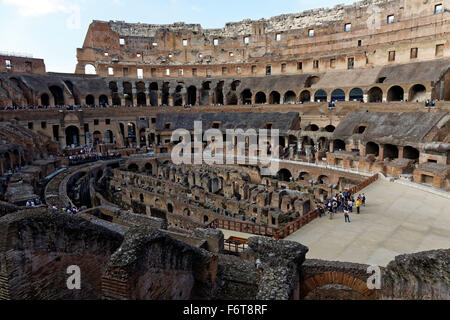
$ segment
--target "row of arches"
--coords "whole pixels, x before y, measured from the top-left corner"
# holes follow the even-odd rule
[[[75,104],[84,104],[90,106],[97,105],[104,106],[110,104],[120,106],[124,103],[126,107],[132,105],[145,106],[172,105],[176,106],[189,105],[208,105],[212,103],[217,104],[235,105],[242,104],[272,104],[306,102],[346,101],[362,101],[366,98],[362,88],[352,88],[347,96],[343,89],[337,88],[329,93],[322,88],[315,91],[305,89],[298,94],[291,89],[282,94],[277,91],[270,92],[258,91],[254,94],[248,87],[238,94],[237,88],[241,84],[238,79],[231,84],[229,92],[224,96],[224,81],[219,82],[214,90],[211,89],[211,82],[207,81],[203,83],[200,89],[193,85],[187,87],[181,82],[172,90],[168,82],[163,83],[160,91],[158,83],[153,82],[148,85],[141,81],[136,83],[134,88],[131,82],[126,81],[122,83],[123,97],[119,91],[118,82],[114,81],[109,82],[110,95],[104,94],[100,95],[97,101],[93,94],[88,94],[82,102],[74,94]],[[427,99],[426,87],[421,84],[414,84],[406,95],[403,86],[395,85],[388,89],[385,97],[383,90],[378,86],[370,88],[367,92],[367,102],[382,102],[385,98],[387,102],[405,101],[423,101]],[[50,96],[47,91],[41,95],[41,105],[45,106],[65,104],[64,91],[60,86],[49,86]],[[73,93],[73,87],[68,89]]]

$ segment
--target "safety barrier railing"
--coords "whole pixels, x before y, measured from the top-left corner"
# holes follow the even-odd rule
[[[208,227],[215,229],[220,229],[252,234],[256,235],[267,236],[274,236],[278,230],[276,228],[272,227],[263,226],[251,223],[225,219],[216,219],[210,223]]]

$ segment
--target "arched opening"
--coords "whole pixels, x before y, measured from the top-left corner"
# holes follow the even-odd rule
[[[419,150],[416,149],[416,148],[409,146],[405,146],[403,150],[403,158],[407,159],[416,160],[416,161],[419,160],[420,154]]]
[[[153,106],[158,106],[158,85],[156,82],[152,82],[151,84],[150,82],[150,88],[149,86],[150,92],[150,105]]]
[[[302,181],[307,181],[311,180],[310,174],[307,172],[301,172],[299,175],[299,180]]]
[[[125,106],[133,106],[133,99],[132,84],[129,82],[124,82],[123,85],[125,102]]]
[[[91,65],[92,64],[88,64],[86,65],[85,66],[85,74],[88,75],[96,75],[97,73],[95,66]]]
[[[320,79],[319,77],[315,76],[309,76],[305,82],[305,88],[309,88],[313,85],[318,83]]]
[[[70,126],[65,130],[66,138],[66,145],[69,146],[77,146],[80,144],[79,135],[79,129],[75,126]]]
[[[215,103],[218,104],[223,105],[224,103],[224,97],[223,93],[224,81],[219,81],[219,83],[217,85],[215,92]]]
[[[388,158],[391,159],[397,159],[399,154],[398,147],[394,145],[388,144],[387,143],[384,147],[384,159]]]
[[[404,91],[402,87],[398,86],[393,86],[388,90],[387,101],[392,102],[399,101],[403,101],[404,99]]]
[[[379,155],[379,145],[373,142],[368,142],[366,145],[366,153],[367,155],[371,154],[376,156],[374,157],[378,157]]]
[[[109,84],[109,89],[111,90],[112,102],[113,106],[121,106],[121,99],[118,93],[118,87],[116,82],[112,81]]]
[[[308,125],[305,129],[305,131],[319,131],[319,127],[315,124],[312,124]]]
[[[345,101],[345,92],[341,89],[337,89],[333,91],[331,95],[331,100],[334,101]]]
[[[255,103],[258,104],[265,104],[266,102],[266,94],[263,92],[259,92],[257,93],[256,94],[255,99]]]
[[[86,98],[86,105],[89,106],[94,106],[95,104],[95,99],[93,95],[87,95]]]
[[[319,90],[315,92],[314,98],[315,102],[326,102],[327,100],[327,93],[323,90]]]
[[[276,91],[272,91],[269,96],[269,104],[280,104],[281,97],[280,93]]]
[[[140,92],[138,93],[137,94],[137,105],[140,106],[146,106],[147,104],[146,98],[146,94],[144,92]]]
[[[44,106],[50,106],[50,99],[48,94],[46,93],[45,93],[41,95],[41,105]]]
[[[241,94],[241,98],[242,102],[244,105],[251,104],[252,102],[252,94],[250,90],[251,89],[245,89]]]
[[[137,164],[133,163],[128,165],[128,170],[132,172],[138,172],[139,170],[139,168]]]
[[[278,173],[278,178],[280,181],[289,182],[291,180],[292,176],[291,172],[287,169],[281,169]]]
[[[111,144],[113,143],[113,134],[111,130],[107,130],[104,135],[105,137],[105,142]]]
[[[310,102],[311,100],[311,93],[307,90],[305,90],[301,92],[300,97],[300,101],[303,103]]]
[[[350,91],[349,100],[352,101],[363,101],[363,90],[359,88],[355,88]]]
[[[230,91],[227,95],[226,99],[227,101],[227,105],[237,105],[238,103],[238,99],[237,95],[235,91]]]
[[[188,89],[187,93],[188,93],[187,101],[188,105],[190,105],[195,106],[197,103],[197,88],[194,86],[190,86]]]
[[[141,128],[139,132],[139,134],[140,146],[142,147],[146,146],[147,143],[146,138],[146,130],[145,128]]]
[[[145,168],[146,173],[150,175],[154,174],[153,173],[153,167],[151,163],[146,163],[144,168]]]
[[[175,92],[173,95],[173,100],[174,106],[182,106],[183,104],[183,93],[182,95],[183,86],[184,85],[180,84],[176,87]]]
[[[140,202],[143,203],[144,203],[144,195],[142,194],[140,194]]]
[[[331,125],[329,125],[325,127],[325,131],[331,133],[335,131],[335,126]]]
[[[167,210],[169,213],[173,213],[174,209],[172,204],[170,203],[168,203],[167,206]]]
[[[169,105],[169,94],[170,86],[168,82],[166,82],[163,84],[162,93],[162,104],[165,105]]]
[[[132,142],[136,142],[136,125],[134,123],[130,122],[131,123],[128,123],[127,129],[128,135],[128,139]]]
[[[103,107],[104,107],[108,106],[109,102],[108,104],[108,97],[105,95],[101,95],[99,98],[99,105]]]
[[[49,88],[54,98],[55,105],[57,106],[61,106],[65,105],[65,101],[63,91],[61,87],[57,86],[51,86]]]
[[[96,130],[93,134],[93,141],[94,145],[97,145],[101,143],[102,141],[102,136],[101,132],[97,131]]]
[[[426,92],[426,87],[420,84],[416,84],[410,89],[409,94],[409,101],[412,102],[423,102],[427,99]]]
[[[203,219],[203,223],[208,223],[209,221],[209,217],[205,215],[204,215]]]
[[[356,126],[353,133],[356,134],[363,134],[366,130],[368,126],[364,124],[363,124]]]
[[[337,139],[333,141],[333,145],[334,151],[345,151],[346,149],[346,145],[344,141],[339,139]]]
[[[317,180],[319,184],[324,185],[329,185],[330,183],[330,182],[329,178],[325,175],[322,175],[318,177],[318,180]]]
[[[202,88],[200,94],[200,105],[208,105],[210,104],[210,100],[211,82],[209,81],[207,81],[202,84]]]
[[[183,211],[185,216],[190,217],[191,213],[189,209],[185,208]]]
[[[287,91],[284,96],[284,103],[291,104],[297,103],[296,102],[296,98],[297,100],[296,94],[292,91]]]
[[[374,87],[370,89],[368,93],[368,101],[371,103],[377,103],[382,102],[383,96],[383,91],[378,87]]]

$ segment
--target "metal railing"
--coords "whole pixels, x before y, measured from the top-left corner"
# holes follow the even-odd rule
[[[219,229],[234,231],[238,232],[271,237],[275,235],[277,231],[277,229],[273,227],[262,226],[253,223],[243,222],[232,220],[226,219],[222,219],[218,218],[211,222],[208,226],[208,228]]]

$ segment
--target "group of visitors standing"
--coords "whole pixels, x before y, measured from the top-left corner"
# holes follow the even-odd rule
[[[338,194],[331,199],[325,200],[327,201],[319,206],[319,217],[325,216],[327,211],[331,219],[333,219],[333,216],[339,212],[344,213],[345,222],[351,223],[349,214],[353,212],[354,208],[356,208],[357,215],[361,213],[361,207],[366,205],[366,194],[359,194],[357,198],[356,198],[347,191],[349,190],[345,190]]]

